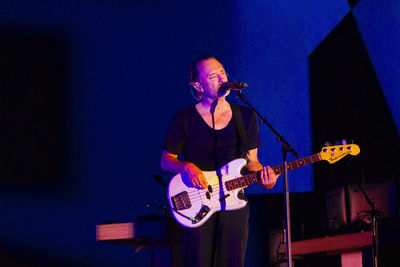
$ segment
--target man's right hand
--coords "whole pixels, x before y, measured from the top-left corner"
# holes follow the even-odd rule
[[[170,171],[176,173],[180,173],[184,172],[188,174],[189,179],[193,186],[201,188],[206,189],[208,185],[203,173],[196,165],[190,162],[185,162],[178,159],[178,155],[170,153],[164,149],[161,158],[161,166],[163,170]]]
[[[192,186],[199,187],[205,189],[206,189],[208,185],[203,173],[195,164],[188,162],[186,162],[184,167],[185,171],[188,175],[190,182],[194,185]]]

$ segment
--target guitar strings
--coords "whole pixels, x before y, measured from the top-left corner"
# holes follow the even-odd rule
[[[219,195],[221,187],[219,182],[216,184],[211,185],[212,190],[204,189],[187,188],[191,190],[188,194],[190,201],[195,202],[201,200],[202,203],[205,198],[210,200],[210,196],[207,198],[207,193]],[[314,154],[304,158],[287,163],[288,165],[288,170],[296,169],[322,160],[321,156],[322,150],[321,153]],[[226,183],[234,180],[238,180],[238,178],[246,178],[249,176],[245,176],[241,177],[234,179],[222,182],[222,188],[223,192],[227,192],[232,191],[236,189],[241,189],[246,187],[248,185],[236,187],[238,183],[234,184],[235,188],[228,191],[226,187]],[[282,174],[284,166],[280,165],[273,168],[279,170]]]
[[[197,191],[192,191],[188,193],[190,200],[198,200],[199,198],[206,197],[207,192],[209,192],[209,190],[207,189],[192,189]],[[220,188],[219,184],[213,184],[211,185],[212,189],[212,193],[209,194],[219,193],[220,189]],[[223,191],[228,191],[224,183],[223,187]]]
[[[211,191],[210,193],[208,189],[193,189],[197,191],[195,191],[189,192],[188,195],[190,198],[190,200],[196,201],[202,198],[207,198],[206,194],[207,194],[208,191],[210,194],[220,193],[220,188],[219,183],[217,184],[212,184],[211,187],[212,189],[212,193]],[[223,189],[224,192],[234,191],[232,190],[227,190],[225,183],[224,181],[222,189]],[[235,188],[236,189],[240,189],[246,187],[247,185],[246,186]]]
[[[290,170],[305,166],[321,160],[318,152],[317,154],[311,155],[307,157],[290,162],[288,162],[288,170]],[[194,200],[196,199],[196,196],[201,198],[202,197],[206,197],[206,193],[210,191],[206,189],[195,189],[198,190],[190,193],[189,192],[189,196]],[[283,171],[284,165],[280,165],[273,168],[274,169],[278,169],[281,174]],[[217,184],[212,185],[212,193],[214,193],[214,189],[218,188],[217,192],[219,193],[219,183]],[[226,182],[233,181],[234,179],[226,181],[223,184],[223,190],[228,192],[230,191],[226,189]],[[247,185],[245,186],[240,186],[234,189],[243,188],[247,186]],[[248,176],[244,176],[242,177],[235,178],[237,179],[246,177]]]
[[[212,193],[207,189],[192,189],[197,191],[195,191],[189,192],[188,195],[192,201],[193,200],[198,200],[198,196],[202,197],[206,197],[207,192],[213,194],[215,191],[219,193],[220,188],[220,184],[218,183],[216,184],[211,184],[212,192]],[[227,182],[235,180],[235,179],[231,179],[233,180],[230,180],[223,182],[223,191],[230,192],[228,191],[233,191],[231,190],[227,190],[226,184]],[[251,174],[248,175],[236,178],[237,179],[242,178],[252,178],[251,175]],[[244,185],[246,186],[240,186],[234,189],[233,190],[237,189],[241,188],[240,189],[244,188],[249,185]]]

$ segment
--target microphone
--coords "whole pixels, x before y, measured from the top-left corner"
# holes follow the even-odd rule
[[[221,94],[225,94],[226,91],[231,90],[240,91],[244,88],[248,86],[248,84],[244,82],[223,82],[218,91]]]

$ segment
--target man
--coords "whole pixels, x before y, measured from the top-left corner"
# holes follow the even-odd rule
[[[217,170],[229,162],[237,158],[246,158],[248,162],[246,166],[247,171],[260,171],[260,185],[268,190],[274,186],[278,177],[270,167],[262,167],[258,160],[257,151],[261,144],[258,131],[257,117],[250,109],[228,103],[225,99],[229,92],[222,94],[218,91],[222,83],[227,82],[227,76],[221,63],[213,57],[207,55],[201,57],[193,62],[191,68],[191,84],[196,91],[200,101],[194,106],[178,111],[171,122],[167,135],[161,159],[161,167],[165,170],[177,173],[185,173],[194,187],[207,188],[208,185],[202,171]],[[184,259],[184,266],[243,266],[248,236],[248,225],[249,209],[247,204],[244,208],[231,211],[221,211],[213,215],[201,226],[197,228],[182,228],[182,252]],[[245,129],[245,134],[241,134],[240,129]],[[183,159],[177,156],[182,153]]]

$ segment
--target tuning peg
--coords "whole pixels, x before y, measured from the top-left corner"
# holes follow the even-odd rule
[[[347,142],[344,138],[342,141],[342,145],[347,145]]]
[[[329,142],[327,140],[324,144],[326,147],[331,146],[333,145]]]

